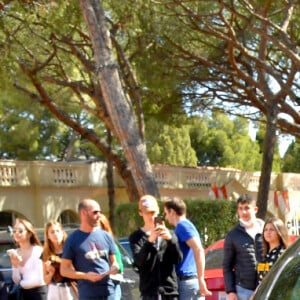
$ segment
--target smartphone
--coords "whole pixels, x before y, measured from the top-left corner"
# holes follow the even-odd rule
[[[9,256],[12,255],[18,255],[17,251],[15,250],[17,249],[10,249],[6,250],[6,251]]]
[[[6,251],[9,256],[13,255],[17,257],[20,262],[22,261],[22,258],[18,253],[16,249],[9,249]]]
[[[154,222],[155,226],[163,224],[164,220],[162,216],[156,216],[154,220]]]

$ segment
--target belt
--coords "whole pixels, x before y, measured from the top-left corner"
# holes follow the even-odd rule
[[[180,275],[179,278],[180,281],[185,281],[198,278],[198,276],[196,275]]]
[[[60,286],[71,286],[70,282],[51,282],[51,285]]]

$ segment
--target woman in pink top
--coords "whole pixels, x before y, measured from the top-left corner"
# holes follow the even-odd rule
[[[21,298],[24,300],[47,300],[47,286],[44,280],[43,267],[43,263],[41,257],[43,249],[36,233],[31,223],[25,219],[17,218],[13,227],[13,236],[18,249],[9,251],[9,253],[13,270],[12,275],[13,281],[21,286]]]

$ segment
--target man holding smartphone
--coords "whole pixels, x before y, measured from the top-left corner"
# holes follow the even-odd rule
[[[133,255],[134,263],[138,269],[140,277],[140,291],[142,300],[178,300],[178,289],[177,278],[175,270],[175,265],[181,261],[182,255],[178,243],[176,235],[165,226],[162,217],[158,217],[159,211],[159,207],[156,199],[150,195],[143,195],[139,201],[139,214],[143,219],[144,223],[142,227],[138,229],[130,235],[129,240]]]

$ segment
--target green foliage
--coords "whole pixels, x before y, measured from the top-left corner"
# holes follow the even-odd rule
[[[10,87],[0,94],[0,137],[0,157],[7,159],[15,159],[28,160],[41,159],[52,156],[59,156],[62,150],[63,138],[64,134],[69,131],[69,129],[52,118],[50,112],[45,110],[41,107],[32,102],[32,100],[25,96],[22,96]]]
[[[147,153],[151,163],[159,163],[180,166],[196,166],[197,160],[195,155],[195,151],[192,149],[190,140],[189,131],[187,126],[183,126],[179,127],[168,125],[158,121],[150,120],[147,124],[146,130],[147,148]]]
[[[227,47],[228,29],[218,15],[223,13],[220,1],[178,1],[172,5],[167,1],[157,3],[147,0],[129,0],[119,1],[103,1],[107,17],[110,21],[111,30],[131,63],[137,77],[137,86],[125,87],[129,90],[138,88],[141,96],[146,123],[146,134],[148,153],[151,161],[175,165],[195,166],[197,162],[195,158],[194,149],[200,165],[232,167],[248,170],[260,170],[260,155],[257,151],[257,145],[248,138],[248,128],[245,120],[239,118],[233,119],[214,114],[212,119],[204,117],[200,120],[192,119],[189,138],[187,133],[186,120],[186,111],[201,111],[214,108],[218,98],[222,100],[219,109],[234,112],[240,105],[245,96],[248,107],[249,103],[248,94],[243,91],[243,82],[239,77],[234,77],[233,68],[228,64]],[[18,62],[22,61],[33,68],[53,57],[48,64],[39,69],[41,82],[56,103],[80,125],[86,124],[95,130],[101,139],[105,140],[106,125],[96,115],[91,116],[88,109],[95,108],[86,93],[81,90],[80,98],[73,90],[62,88],[61,82],[81,83],[93,93],[95,85],[95,75],[88,72],[85,65],[72,53],[66,40],[70,40],[72,45],[93,66],[93,54],[78,1],[39,1],[38,5],[26,6],[18,1],[13,1],[2,12],[0,20],[1,54],[0,85],[2,93],[0,115],[2,125],[0,129],[2,157],[25,159],[26,153],[20,149],[29,149],[27,159],[50,157],[62,157],[64,149],[72,143],[78,158],[83,152],[88,157],[103,157],[96,148],[80,137],[72,138],[73,133],[63,126],[33,100],[16,91],[13,85],[17,82],[29,90],[35,91],[19,68]],[[254,58],[259,41],[259,36],[253,34],[253,25],[260,26],[261,19],[250,15],[252,11],[235,2],[235,9],[241,14],[232,16],[231,6],[228,2],[228,9],[224,9],[224,20],[229,21],[237,39]],[[238,60],[241,54],[237,49],[236,56],[237,63],[244,63],[241,69],[255,78],[254,66],[248,57]],[[268,16],[275,24],[280,23],[285,11],[275,10],[281,6],[281,2],[270,6],[270,11],[276,12]],[[282,69],[287,60],[271,48],[273,66],[279,65]],[[292,17],[294,38],[298,40],[299,33],[298,10]],[[275,159],[272,170],[277,171],[281,160]],[[114,144],[117,154],[122,155],[122,149]],[[14,138],[10,141],[9,127],[13,129]],[[60,84],[55,85],[49,78],[57,80]],[[120,68],[124,79],[128,74]],[[228,107],[223,99],[231,100]],[[28,135],[22,139],[25,128]],[[228,77],[226,70],[233,75]]]
[[[202,118],[198,117],[192,117],[190,120],[190,133],[192,146],[196,152],[199,165],[206,166],[210,166],[231,167],[250,171],[259,170],[260,166],[261,156],[257,143],[251,140],[248,133],[248,123],[246,119],[236,117],[233,120],[224,114],[220,113],[213,113],[211,117],[203,116]]]
[[[283,172],[300,173],[300,143],[299,139],[297,139],[291,143],[286,152],[283,158],[282,166],[282,170]]]
[[[218,200],[186,200],[187,210],[187,216],[195,225],[199,232],[204,245],[207,246],[213,242],[222,238],[224,238],[225,234],[237,223],[236,204],[234,201]],[[115,231],[117,236],[122,237],[128,236],[135,230],[143,225],[143,219],[138,213],[138,203],[127,203],[125,204],[121,204],[117,206],[115,216]],[[160,211],[163,211],[163,206],[160,202]],[[165,224],[170,228],[169,224]]]
[[[143,221],[142,217],[138,214],[138,204],[136,203],[121,203],[123,204],[119,204],[116,208],[115,215],[114,223],[115,221],[115,227],[114,231],[117,236],[121,237],[125,237],[130,235],[135,230],[143,225]]]
[[[35,101],[34,90],[26,75],[21,71],[18,63],[22,62],[28,65],[32,64],[32,69],[39,61],[45,61],[52,54],[51,40],[56,30],[65,31],[68,35],[72,35],[76,24],[82,19],[81,11],[69,1],[64,1],[59,5],[53,1],[40,1],[38,5],[25,5],[13,0],[2,12],[0,20],[1,52],[0,87],[2,91],[0,98],[0,137],[0,158],[29,160],[49,158],[53,159],[62,158],[69,143],[77,144],[71,139],[72,131],[53,117],[50,111],[41,106]],[[43,88],[48,89],[54,99],[63,104],[66,110],[72,113],[74,117],[79,119],[81,114],[80,109],[75,107],[72,101],[72,95],[50,85],[45,80]],[[61,68],[52,59],[52,63],[43,76],[49,76],[54,73],[58,74]],[[15,85],[22,86],[25,91],[32,92],[32,97],[22,91],[16,89]],[[68,55],[64,54],[57,60],[69,63]],[[77,137],[77,141],[82,140]]]
[[[218,200],[200,200],[186,200],[187,210],[187,216],[195,225],[199,231],[202,239],[205,243],[206,246],[219,239],[223,238],[226,234],[237,222],[236,205],[236,201]],[[207,239],[204,237],[207,236]]]

